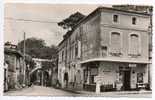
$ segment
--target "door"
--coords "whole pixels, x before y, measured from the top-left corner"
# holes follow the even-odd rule
[[[130,90],[130,71],[124,71],[124,80],[123,84],[124,90]]]

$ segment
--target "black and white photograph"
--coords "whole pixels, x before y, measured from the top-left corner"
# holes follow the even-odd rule
[[[4,63],[3,72],[4,76],[3,85],[3,96],[30,96],[71,97],[111,97],[148,98],[152,97],[152,39],[153,34],[152,27],[153,12],[154,8],[150,5],[115,4],[53,4],[39,3],[41,4],[33,3],[5,3],[4,8]]]

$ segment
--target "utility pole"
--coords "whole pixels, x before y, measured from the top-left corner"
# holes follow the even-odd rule
[[[24,71],[24,85],[26,85],[26,69],[25,56],[25,43],[26,33],[24,31],[24,45],[23,49],[24,57],[24,67],[23,65],[24,69],[23,67]]]

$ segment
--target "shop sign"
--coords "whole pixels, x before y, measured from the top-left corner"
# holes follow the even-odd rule
[[[129,67],[136,67],[138,65],[136,64],[129,64]]]

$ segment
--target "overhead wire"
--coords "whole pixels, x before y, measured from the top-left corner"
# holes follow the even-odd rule
[[[38,20],[26,19],[20,19],[8,17],[5,17],[6,20],[12,20],[19,21],[28,22],[32,22],[45,23],[58,23],[58,21],[46,21]]]

